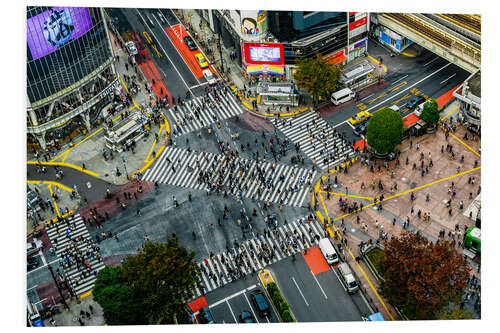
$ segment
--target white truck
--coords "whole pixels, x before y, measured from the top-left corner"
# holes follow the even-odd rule
[[[358,291],[359,287],[357,282],[350,268],[347,263],[341,263],[338,267],[338,269],[341,275],[341,277],[344,282],[347,289],[348,293],[354,293]]]
[[[321,251],[326,260],[329,265],[335,265],[339,263],[339,258],[333,246],[328,238],[324,238],[319,241],[319,248]]]

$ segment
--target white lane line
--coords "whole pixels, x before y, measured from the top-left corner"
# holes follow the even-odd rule
[[[374,310],[368,302],[366,298],[365,297],[363,292],[359,292],[359,293],[361,296],[366,305],[367,305],[368,309],[370,309],[371,312],[374,312]]]
[[[440,58],[438,57],[435,58],[429,62],[423,65],[423,67],[425,67],[436,60]]]
[[[440,84],[442,84],[455,76],[456,76],[456,73],[455,73],[448,78],[440,82]]]
[[[363,100],[367,99],[375,94],[376,93],[373,93],[369,95],[362,99],[361,101],[365,101]]]
[[[190,87],[190,88],[194,88],[209,84],[209,82],[204,82],[206,83],[203,83],[196,85]]]
[[[396,97],[407,91],[423,81],[429,78],[445,68],[451,65],[451,63],[449,63],[444,66],[425,77],[419,81],[410,86],[396,94],[391,96],[375,105],[365,110],[368,111],[369,113],[369,111],[374,109],[387,102],[387,101]]]
[[[28,274],[32,273],[43,268],[47,266],[48,265],[44,265],[27,272],[27,274]],[[59,262],[59,259],[57,259],[49,263],[51,265],[54,263]]]
[[[398,80],[392,83],[391,86],[392,86],[405,78],[409,76],[407,75],[406,75],[402,77]]]
[[[171,59],[166,52],[162,46],[159,42],[159,40],[154,33],[142,16],[137,8],[136,10],[141,18],[143,19],[144,23],[153,35],[158,43],[158,44],[166,56],[177,73],[188,90],[191,91],[191,90],[182,76],[175,65],[174,64]],[[168,40],[172,43],[168,37],[168,34],[167,36]],[[163,30],[165,34],[167,33]]]
[[[336,126],[329,126],[333,129],[342,125],[347,122],[348,122],[348,119],[344,121],[335,125]]]
[[[353,125],[349,122],[346,123],[353,129],[355,129],[354,125]]]
[[[303,294],[296,281],[293,276],[292,279],[303,299],[307,306],[309,307],[309,305]]]
[[[45,267],[47,264],[47,263],[46,259],[43,254],[42,250],[40,250],[39,253],[41,259]]]
[[[334,273],[339,281],[344,290],[347,292],[347,290],[340,278],[336,271],[335,271],[333,267],[331,267],[331,269]]]
[[[230,305],[227,299],[226,301],[227,305],[233,317],[235,323],[237,323],[238,322]]]
[[[255,313],[253,308],[250,303],[246,295],[246,293],[243,294],[253,314],[255,319],[256,319],[257,323],[260,323]]]
[[[251,286],[233,294],[212,304],[208,306],[211,308],[217,306],[222,303],[240,295],[248,291],[250,291],[257,287],[257,285],[255,284]]]
[[[311,270],[311,273],[313,277],[318,285],[318,286],[323,294],[325,298],[325,299],[329,299],[328,298],[326,294],[321,286],[314,273]]]

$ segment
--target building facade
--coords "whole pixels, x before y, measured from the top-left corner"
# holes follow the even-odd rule
[[[460,104],[460,112],[462,119],[466,120],[473,128],[480,129],[481,123],[481,72],[482,71],[478,70],[466,79],[462,85],[453,92],[453,96],[459,100]]]
[[[225,47],[234,51],[239,65],[247,76],[272,77],[273,81],[278,81],[283,79],[292,80],[298,59],[312,57],[320,53],[328,63],[344,64],[364,54],[367,49],[367,41],[370,21],[367,13],[348,12],[267,11],[221,10],[197,10],[201,17],[205,19],[212,31],[220,34]]]
[[[53,7],[37,6],[27,8],[27,121],[28,145],[39,146],[44,149],[50,144],[65,142],[80,128],[90,129],[93,122],[97,121],[101,110],[109,101],[115,88],[119,86],[114,66],[114,56],[103,10],[98,8],[74,7]]]

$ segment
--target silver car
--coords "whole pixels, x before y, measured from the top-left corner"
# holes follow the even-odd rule
[[[33,241],[27,243],[27,256],[37,252],[44,247],[44,243],[42,241],[35,238],[34,237]]]

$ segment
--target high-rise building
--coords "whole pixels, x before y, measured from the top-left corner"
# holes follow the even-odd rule
[[[98,8],[74,7],[53,7],[37,6],[27,8],[27,121],[28,145],[39,146],[44,148],[55,140],[67,140],[79,128],[90,129],[92,123],[96,121],[103,106],[108,104],[115,87],[119,85],[114,66],[114,56],[103,10]]]

